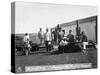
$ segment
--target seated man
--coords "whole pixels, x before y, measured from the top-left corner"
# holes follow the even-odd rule
[[[64,46],[68,44],[67,38],[65,37],[60,41],[59,45],[62,46]]]
[[[62,52],[66,53],[71,52],[76,52],[81,51],[81,48],[77,45],[74,43],[72,43],[68,42],[68,38],[64,37],[63,41],[62,39],[60,43],[59,42],[59,46],[58,49],[59,47],[59,52],[61,52],[62,54]]]
[[[80,43],[78,43],[78,46],[82,49],[85,54],[87,54],[86,47],[88,45],[88,41],[87,37],[83,31],[80,36]]]
[[[59,52],[62,52],[60,53],[64,52],[64,49],[67,44],[68,46],[68,42],[66,37],[65,37],[60,41],[59,45],[58,50],[59,48]]]
[[[69,43],[73,43],[74,41],[74,35],[72,34],[72,30],[69,30],[69,34],[67,36]]]

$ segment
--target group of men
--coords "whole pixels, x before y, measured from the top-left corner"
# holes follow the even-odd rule
[[[62,47],[68,46],[67,45],[69,46],[70,45],[72,49],[72,46],[76,46],[74,45],[77,44],[79,48],[83,50],[83,52],[86,52],[86,46],[88,45],[88,41],[87,37],[84,32],[80,32],[82,33],[80,35],[76,37],[72,34],[72,30],[69,30],[69,34],[68,35],[63,37],[63,39],[60,39],[60,41],[59,45]],[[66,47],[66,48],[67,48],[68,47]]]
[[[40,41],[40,45],[44,44],[45,42],[46,50],[49,51],[50,51],[51,39],[51,33],[50,35],[49,30],[50,29],[46,28],[46,32],[45,33],[41,30],[43,29],[41,27],[40,30],[38,33],[38,37]],[[30,43],[30,38],[28,33],[26,33],[24,37],[24,42],[28,49],[29,48],[31,47],[29,41]]]
[[[52,41],[51,36],[51,35],[48,28],[46,28],[46,32],[45,33],[41,30],[43,29],[41,27],[40,30],[38,33],[38,37],[40,41],[40,45],[44,44],[45,42],[46,49],[48,53],[51,49],[50,46],[51,44],[51,39]]]
[[[85,32],[81,32],[80,37],[79,35],[76,39],[75,37],[72,33],[72,30],[69,30],[69,34],[66,36],[65,37],[65,33],[60,27],[59,30],[57,32],[57,39],[56,37],[57,41],[57,44],[60,46],[64,46],[72,43],[75,42],[82,42],[80,43],[79,43],[79,47],[83,49],[84,51],[86,49],[86,45],[88,45],[87,38],[87,36],[83,33]],[[48,51],[52,50],[50,48],[50,47],[52,40],[52,35],[49,30],[50,29],[46,28],[46,32],[45,33],[41,30],[43,29],[41,27],[40,30],[38,33],[38,37],[40,41],[40,45],[45,44],[47,52]],[[30,41],[29,35],[26,33],[24,37],[24,42],[29,44],[29,39]]]

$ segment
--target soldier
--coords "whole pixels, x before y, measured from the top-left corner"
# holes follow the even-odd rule
[[[69,43],[73,43],[74,41],[74,36],[71,32],[73,31],[71,30],[69,30],[69,35],[68,33],[67,37],[69,41]]]
[[[88,41],[87,37],[83,31],[81,34],[81,41],[83,45],[83,52],[86,53],[86,45],[88,45]]]
[[[44,34],[41,27],[39,33],[38,31],[38,35],[40,42],[40,44],[43,44],[44,36]]]
[[[28,33],[26,33],[24,37],[24,42],[26,50],[25,49],[25,53],[27,56],[30,52],[31,45],[30,44],[30,38]]]
[[[46,32],[44,35],[45,44],[47,52],[51,50],[50,48],[51,42],[51,36],[47,27]]]

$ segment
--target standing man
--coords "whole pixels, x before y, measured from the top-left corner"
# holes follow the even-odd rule
[[[69,35],[68,33],[67,37],[69,41],[69,43],[73,43],[74,41],[74,36],[71,32],[73,31],[71,30],[69,30]]]
[[[30,38],[28,33],[25,33],[24,39],[24,43],[26,48],[25,53],[27,56],[30,52],[31,47],[30,44]]]
[[[41,27],[39,33],[38,31],[38,35],[40,42],[40,44],[43,44],[44,36],[44,34]]]
[[[54,39],[56,39],[56,43],[59,44],[59,31],[60,29],[59,24],[58,24],[55,30],[55,34],[56,38]]]
[[[86,53],[86,45],[88,45],[88,41],[87,37],[83,31],[81,34],[81,41],[83,45],[83,52]]]
[[[64,37],[64,33],[62,29],[60,27],[59,32],[59,37],[58,35],[59,42],[60,44],[60,42]]]
[[[50,48],[51,42],[51,36],[49,32],[49,29],[47,27],[46,32],[44,35],[45,44],[47,52],[51,50],[51,46]]]

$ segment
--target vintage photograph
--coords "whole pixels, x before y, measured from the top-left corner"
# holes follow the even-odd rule
[[[98,11],[96,6],[85,6],[79,5],[59,4],[40,3],[28,2],[22,2],[18,1],[20,2],[12,2],[11,5],[11,71],[15,73],[37,72],[51,71],[55,71],[64,70],[64,71],[71,70],[84,69],[88,69],[97,68],[97,49],[98,42],[97,37],[98,15],[97,11]]]

